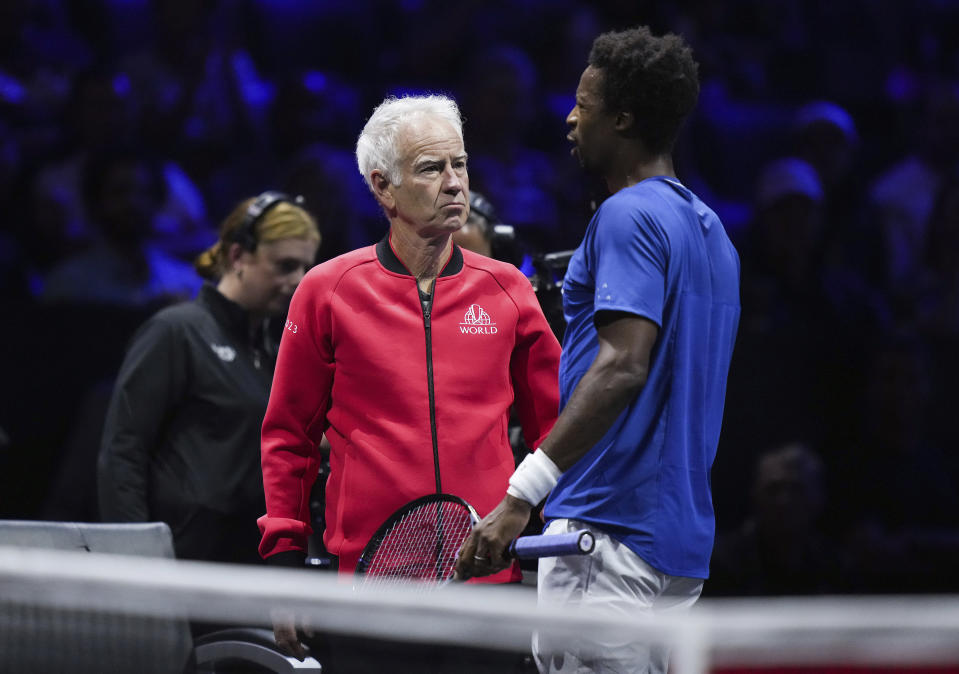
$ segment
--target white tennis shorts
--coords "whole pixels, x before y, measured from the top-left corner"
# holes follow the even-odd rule
[[[586,528],[593,532],[596,546],[591,554],[539,559],[537,585],[540,606],[570,607],[581,606],[621,612],[628,615],[649,614],[686,610],[696,602],[703,588],[703,579],[667,575],[656,570],[623,544],[594,527],[575,520],[560,519],[551,522],[544,533],[555,534]],[[533,653],[540,672],[554,674],[614,674],[637,673],[666,674],[669,653],[667,645],[646,643],[610,635],[583,635],[575,640],[552,641],[545,635],[535,634],[533,638]]]

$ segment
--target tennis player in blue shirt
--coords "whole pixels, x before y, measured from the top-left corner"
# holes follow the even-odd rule
[[[611,196],[599,207],[569,265],[563,285],[564,312],[567,322],[560,371],[561,414],[551,434],[515,470],[503,501],[479,524],[461,551],[458,570],[463,577],[486,574],[504,567],[503,550],[528,521],[532,508],[549,495],[544,507],[548,534],[587,527],[597,536],[593,555],[543,559],[539,564],[538,589],[541,604],[590,605],[632,614],[686,609],[698,599],[708,570],[715,528],[709,475],[719,439],[727,377],[740,313],[738,256],[716,214],[676,178],[671,155],[676,136],[699,96],[697,65],[687,44],[678,35],[655,36],[642,27],[600,35],[594,42],[567,121],[574,153],[584,169],[604,177]],[[576,642],[550,643],[544,637],[533,641],[537,664],[542,672],[667,672],[668,650],[655,644],[585,636]]]

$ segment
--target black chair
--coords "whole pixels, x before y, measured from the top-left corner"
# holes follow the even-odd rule
[[[322,672],[321,664],[309,656],[303,663],[285,655],[276,648],[272,631],[263,628],[241,627],[217,630],[194,638],[187,619],[104,614],[92,611],[52,609],[7,602],[0,591],[0,628],[3,632],[4,653],[2,671],[114,672],[201,673]],[[0,545],[169,558],[174,557],[171,531],[166,523],[90,523],[12,520],[0,520]]]

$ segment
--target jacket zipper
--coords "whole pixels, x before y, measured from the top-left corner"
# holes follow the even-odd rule
[[[430,291],[428,303],[421,302],[424,324],[426,348],[428,394],[429,404],[431,435],[434,464],[435,487],[437,493],[442,493],[442,489],[438,450],[438,443],[436,421],[435,396],[432,351],[431,326],[431,313],[436,285],[435,278]]]

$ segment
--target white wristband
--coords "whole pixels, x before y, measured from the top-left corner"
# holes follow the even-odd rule
[[[508,494],[525,501],[534,506],[538,504],[543,500],[556,484],[562,472],[544,451],[538,450],[525,457],[513,473],[509,480]]]

